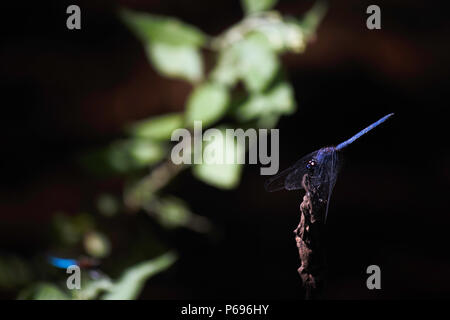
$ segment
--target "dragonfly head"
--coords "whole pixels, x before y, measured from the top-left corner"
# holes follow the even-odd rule
[[[322,163],[332,157],[333,155],[336,151],[335,147],[324,147],[318,151],[316,157],[313,159],[315,163],[313,163],[313,165],[317,165],[317,163]]]
[[[307,169],[310,176],[318,177],[320,176],[322,180],[333,178],[329,176],[331,172],[335,170],[337,165],[337,153],[335,147],[325,147],[317,151],[316,155],[309,160],[306,165],[306,169]]]
[[[317,160],[315,158],[311,158],[313,159],[309,160],[306,166],[308,170],[312,170],[316,167],[317,163]]]

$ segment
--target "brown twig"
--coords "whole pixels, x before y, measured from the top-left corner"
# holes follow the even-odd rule
[[[305,174],[302,183],[306,192],[303,198],[303,201],[300,206],[301,216],[299,226],[294,230],[296,242],[298,248],[301,261],[301,265],[298,270],[303,282],[306,292],[306,299],[320,299],[322,295],[324,287],[325,259],[325,254],[323,242],[323,235],[325,214],[327,205],[325,200],[322,199],[320,190],[314,187],[310,182],[309,176]]]

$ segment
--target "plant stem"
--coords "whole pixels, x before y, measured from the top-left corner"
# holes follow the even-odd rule
[[[326,202],[320,196],[319,188],[315,188],[310,182],[310,177],[306,174],[303,178],[302,184],[306,192],[301,203],[300,208],[301,215],[300,222],[294,232],[301,262],[301,266],[298,269],[306,291],[306,299],[321,299],[324,287],[325,263],[325,253],[323,241],[324,220],[326,209]]]
[[[140,180],[128,190],[124,194],[124,202],[127,208],[132,211],[136,211],[140,209],[153,199],[155,193],[165,186],[184,169],[188,167],[187,165],[175,165],[169,158],[154,169],[147,175]]]

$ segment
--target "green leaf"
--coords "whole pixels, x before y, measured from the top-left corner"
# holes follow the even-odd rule
[[[136,299],[140,293],[145,283],[149,278],[170,267],[175,262],[177,258],[175,254],[171,252],[168,252],[163,255],[151,260],[140,263],[127,269],[117,281],[109,288],[107,293],[101,298],[104,300],[129,300]]]
[[[189,221],[192,217],[192,214],[188,207],[186,203],[180,199],[173,197],[166,197],[168,198],[161,199],[156,207],[157,215],[159,222],[163,225],[170,228],[176,227],[183,226],[187,225]]]
[[[274,18],[273,20],[263,24],[260,24],[255,27],[255,31],[265,36],[271,48],[276,51],[279,52],[291,51],[295,53],[299,53],[304,51],[306,47],[306,37],[303,29],[296,20],[290,19],[285,20]]]
[[[196,88],[191,94],[188,100],[186,110],[186,126],[192,127],[195,121],[202,121],[202,125],[205,127],[211,125],[222,117],[226,112],[230,98],[228,89],[218,84],[212,83],[206,83]]]
[[[109,239],[103,234],[97,231],[91,231],[84,235],[83,244],[86,251],[90,256],[97,258],[103,258],[109,255],[111,251],[111,245]]]
[[[131,158],[133,162],[137,167],[150,165],[155,163],[162,159],[164,153],[162,148],[160,144],[155,143],[150,140],[136,140],[129,144],[129,151]]]
[[[262,91],[268,87],[279,69],[279,61],[274,51],[265,37],[259,34],[255,34],[233,44],[220,55],[218,63],[216,67],[212,72],[212,78],[218,82],[230,86],[235,84],[238,79],[242,79],[247,89],[252,92],[257,92]]]
[[[212,227],[211,223],[205,217],[197,215],[191,211],[187,203],[176,197],[170,196],[153,202],[152,211],[148,212],[156,217],[159,222],[162,225],[168,228],[184,227],[189,228],[197,232],[205,233],[210,231]]]
[[[211,76],[214,81],[230,87],[235,85],[241,75],[241,71],[239,67],[240,61],[240,53],[237,47],[230,47],[220,52],[216,66],[211,72]]]
[[[151,140],[136,139],[138,140],[124,140],[113,143],[108,149],[106,156],[107,162],[112,169],[118,172],[126,172],[154,164],[161,160],[165,156],[165,151],[162,145]]]
[[[303,29],[305,34],[308,38],[312,36],[316,31],[320,23],[325,15],[327,10],[327,6],[325,2],[321,0],[316,1],[312,8],[306,12],[299,24],[302,29]]]
[[[266,114],[268,115],[264,115],[258,118],[256,122],[256,127],[259,128],[271,129],[276,127],[279,120],[280,116],[279,114]]]
[[[114,197],[114,196],[110,194],[105,193],[100,195],[99,195],[96,202],[97,209],[103,216],[110,217],[115,216],[118,212],[120,208],[119,200]]]
[[[91,280],[93,279],[85,279],[87,278],[82,279],[81,288],[80,290],[73,290],[72,293],[74,299],[79,300],[85,300],[96,299],[100,293],[109,290],[114,285],[109,278],[102,275],[99,279]]]
[[[123,9],[120,13],[123,20],[137,36],[144,45],[148,56],[157,71],[164,76],[179,78],[194,82],[200,81],[203,75],[203,65],[198,47],[203,45],[206,41],[206,37],[201,31],[196,28],[183,23],[176,19]]]
[[[197,47],[203,45],[206,40],[206,36],[198,29],[182,22],[176,19],[172,18],[124,9],[122,9],[119,14],[123,20],[144,44],[153,43],[154,42],[177,46],[192,46]]]
[[[272,114],[289,114],[295,111],[296,104],[295,103],[294,91],[291,85],[286,82],[280,82],[267,92],[254,94],[237,108],[235,112],[236,117],[241,121],[246,121],[254,119],[258,117],[265,116]]]
[[[246,86],[249,91],[263,91],[270,83],[274,77],[279,67],[279,63],[278,59],[273,51],[269,46],[267,42],[258,37],[251,37],[241,43],[241,62],[240,64],[242,77]]]
[[[94,227],[94,222],[92,216],[86,213],[79,213],[75,215],[71,216],[63,213],[58,213],[53,217],[52,226],[58,241],[65,245],[74,245],[80,241],[83,234],[93,229]]]
[[[236,139],[226,135],[225,130],[221,129],[219,135],[203,145],[203,160],[202,164],[193,165],[193,173],[196,178],[206,183],[221,189],[231,189],[236,187],[239,183],[242,170],[242,164],[237,163],[237,160],[244,156],[245,150],[245,146],[237,143]],[[214,150],[214,156],[218,158],[218,163],[207,163],[206,160],[208,150]]]
[[[184,79],[193,82],[199,82],[203,76],[203,66],[199,50],[193,46],[184,46],[167,44],[162,42],[155,42],[147,45],[146,48],[147,55],[155,68],[161,75],[169,77]]]
[[[162,140],[170,140],[172,133],[175,129],[183,127],[183,115],[180,113],[172,113],[154,117],[140,121],[136,123],[131,127],[130,131],[132,135],[136,137],[149,139],[161,141]]]
[[[243,7],[246,14],[269,10],[275,6],[277,2],[277,0],[241,0],[242,7]]]
[[[71,298],[57,286],[50,283],[39,283],[26,289],[19,293],[18,299],[21,300],[68,300]]]

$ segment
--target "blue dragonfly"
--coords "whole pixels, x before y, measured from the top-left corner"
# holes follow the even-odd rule
[[[47,258],[47,262],[51,265],[57,268],[62,269],[68,269],[69,267],[74,265],[86,270],[91,279],[96,280],[108,277],[102,273],[97,267],[100,265],[100,261],[96,259],[87,257],[81,257],[77,259],[69,258],[63,258],[50,255]]]
[[[359,138],[391,117],[393,113],[387,115],[365,128],[349,139],[335,146],[330,146],[322,148],[304,156],[293,165],[265,182],[265,187],[267,191],[271,192],[284,189],[289,190],[294,190],[303,189],[303,178],[306,173],[309,178],[310,184],[314,189],[319,190],[320,198],[326,202],[325,222],[327,217],[329,203],[332,191],[334,187],[340,167],[340,152]]]
[[[98,266],[99,265],[99,261],[93,258],[81,257],[78,259],[66,258],[62,258],[50,255],[47,259],[49,264],[57,268],[63,269],[67,269],[69,267],[73,265],[79,266],[81,268],[93,268]]]

